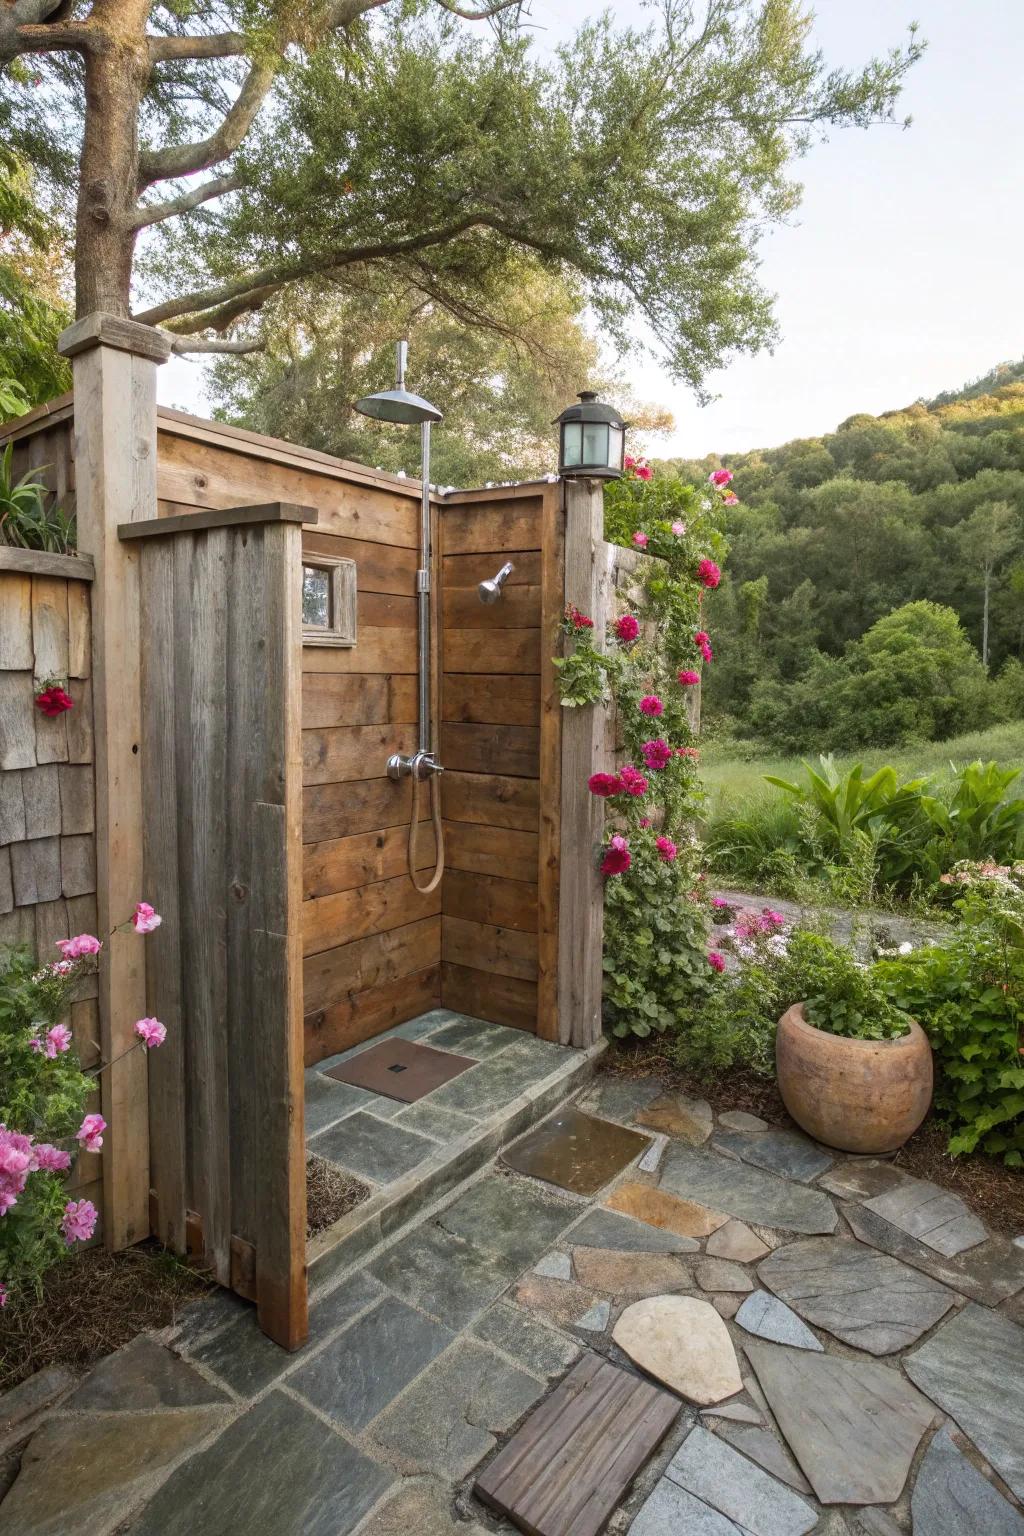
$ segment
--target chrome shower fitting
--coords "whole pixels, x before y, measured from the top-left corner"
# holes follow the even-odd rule
[[[493,604],[500,599],[504,585],[514,570],[514,565],[510,562],[506,562],[493,578],[480,582],[478,586],[478,595],[481,602],[487,605]]]

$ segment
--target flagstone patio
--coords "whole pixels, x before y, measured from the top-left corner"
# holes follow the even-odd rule
[[[1024,1536],[1024,1250],[987,1232],[960,1200],[881,1161],[847,1158],[786,1129],[676,1098],[657,1083],[602,1076],[578,1095],[574,1108],[645,1134],[637,1145],[609,1136],[633,1159],[592,1195],[512,1171],[500,1157],[425,1211],[418,1225],[379,1245],[313,1293],[309,1343],[289,1356],[259,1334],[250,1308],[223,1293],[190,1307],[173,1330],[136,1340],[72,1386],[57,1373],[51,1388],[0,1399],[0,1461],[27,1438],[18,1473],[0,1506],[0,1536],[183,1536],[199,1529],[229,1536],[469,1536],[512,1529],[474,1497],[475,1478],[584,1354],[594,1354],[673,1393],[679,1408],[668,1434],[620,1498],[606,1528],[623,1536]],[[524,1136],[509,1159],[571,1183],[581,1167],[578,1140],[560,1158],[557,1119],[578,1138],[582,1121],[560,1110],[532,1146]],[[431,1122],[410,1115],[418,1134],[443,1135],[440,1113],[473,1113],[457,1077],[431,1097]],[[477,1055],[483,1082],[486,1041],[461,1027],[442,1047]]]

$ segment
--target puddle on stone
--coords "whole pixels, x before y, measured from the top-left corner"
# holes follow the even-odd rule
[[[547,1121],[502,1154],[504,1163],[515,1171],[534,1177],[581,1195],[595,1194],[649,1147],[650,1138],[618,1125],[569,1109]]]

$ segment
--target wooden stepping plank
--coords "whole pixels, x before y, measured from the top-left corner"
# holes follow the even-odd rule
[[[587,1352],[553,1394],[527,1417],[525,1423],[476,1481],[475,1494],[530,1536],[596,1536],[634,1477],[667,1432],[682,1407],[678,1399],[593,1354]]]

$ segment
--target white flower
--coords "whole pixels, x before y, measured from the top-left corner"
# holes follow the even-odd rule
[[[908,955],[913,952],[913,945],[908,941],[904,941],[898,946],[898,955]]]

